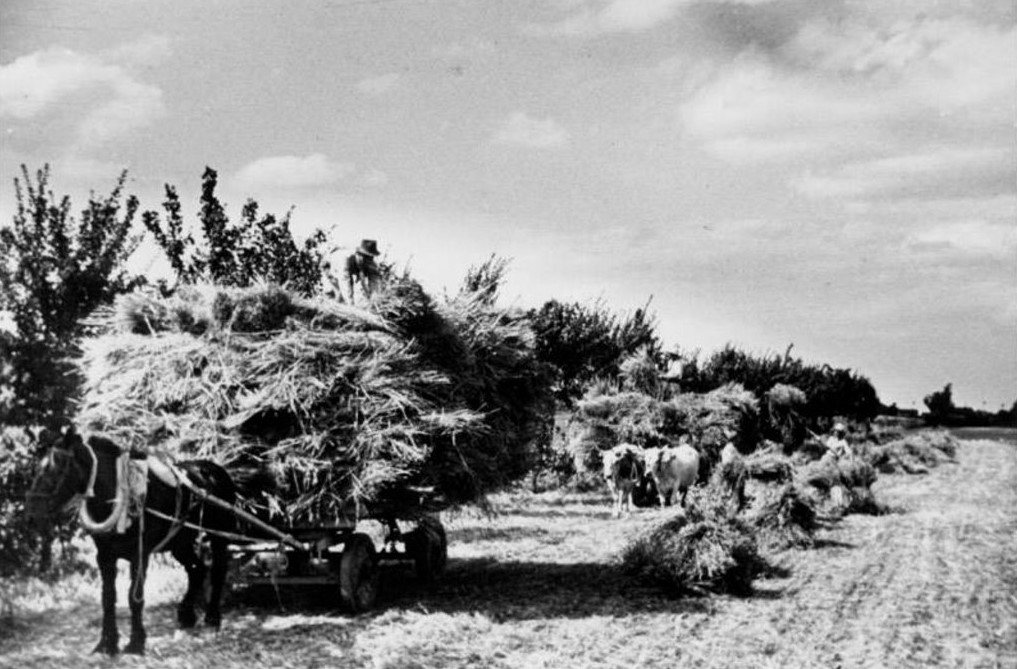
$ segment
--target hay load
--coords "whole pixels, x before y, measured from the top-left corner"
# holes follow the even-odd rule
[[[751,452],[759,441],[758,404],[754,396],[738,384],[730,384],[705,394],[686,393],[666,401],[638,391],[605,391],[596,388],[580,401],[569,425],[565,439],[565,446],[580,476],[591,476],[600,470],[601,452],[623,442],[635,444],[644,448],[676,445],[682,436],[687,436],[703,457],[702,476],[707,479],[720,458],[720,450],[730,441],[743,453]]]
[[[431,503],[440,506],[481,501],[485,493],[521,477],[530,465],[533,442],[551,408],[548,376],[534,355],[532,332],[523,314],[496,308],[480,295],[467,292],[438,305],[413,280],[394,280],[367,310],[325,299],[305,300],[277,287],[263,286],[246,289],[185,288],[170,299],[138,293],[120,299],[115,310],[95,319],[104,333],[85,342],[81,368],[87,381],[78,422],[133,449],[214,458],[238,473],[251,468],[273,471],[278,487],[267,491],[263,502],[277,513],[306,522],[390,506],[405,507],[419,504],[421,490],[432,490]]]
[[[720,452],[729,441],[743,454],[751,453],[759,444],[759,411],[758,402],[754,395],[739,384],[731,383],[704,394],[681,394],[674,398],[673,405],[677,410],[679,422],[712,468],[720,459]]]
[[[807,395],[797,387],[786,384],[778,383],[764,394],[765,430],[768,436],[782,443],[787,453],[798,450],[807,436],[806,422],[804,414],[807,403]]]
[[[579,402],[568,428],[565,447],[572,458],[576,471],[583,475],[599,475],[602,464],[602,453],[621,443],[632,443],[644,448],[668,445],[682,433],[677,413],[672,405],[640,392],[631,391],[599,393],[593,390]]]

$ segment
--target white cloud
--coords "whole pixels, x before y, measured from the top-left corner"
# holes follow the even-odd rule
[[[31,118],[51,109],[57,101],[78,91],[117,79],[119,68],[104,65],[93,57],[85,56],[64,48],[53,48],[18,58],[10,64],[0,67],[0,115],[21,119]]]
[[[1012,257],[1017,250],[1017,230],[1012,223],[999,223],[980,220],[970,220],[941,223],[911,235],[906,241],[907,245],[917,250],[930,250],[959,251],[965,254],[980,256]]]
[[[562,20],[549,24],[527,26],[528,32],[535,34],[573,36],[593,36],[614,33],[638,33],[648,31],[673,19],[683,7],[693,4],[696,0],[609,0],[593,3],[566,3],[573,13]],[[774,0],[712,0],[719,3],[752,5],[769,3]],[[572,5],[582,5],[576,9]]]
[[[966,148],[946,147],[934,150],[850,163],[824,175],[808,175],[795,180],[794,184],[800,192],[815,197],[875,198],[880,197],[913,198],[922,197],[981,196],[990,197],[1014,192],[1014,173],[1013,152],[1005,148]]]
[[[398,73],[389,73],[364,79],[357,83],[356,87],[359,92],[370,97],[374,97],[382,95],[391,90],[397,83],[400,77]]]
[[[520,145],[535,148],[549,148],[561,146],[567,143],[569,136],[567,131],[559,124],[551,118],[543,119],[536,119],[523,112],[513,112],[492,139],[495,143]]]
[[[780,164],[800,172],[791,182],[798,191],[811,196],[849,198],[942,197],[984,197],[1014,192],[1013,166],[1016,155],[1012,131],[1017,109],[1013,93],[1017,28],[976,24],[965,19],[920,20],[883,27],[869,25],[869,18],[832,24],[825,21],[806,23],[792,40],[768,53],[748,51],[729,63],[716,65],[715,76],[701,84],[680,106],[679,117],[685,138],[733,164]]]
[[[106,58],[79,53],[65,48],[56,47],[23,56],[0,68],[0,116],[25,121],[48,115],[67,115],[73,113],[77,118],[77,148],[87,148],[106,142],[137,128],[146,126],[165,113],[161,88],[137,80],[124,65],[109,63]],[[106,56],[121,59],[139,55],[142,50],[151,56],[155,48],[150,41],[135,44],[139,50],[132,51],[130,44]]]
[[[305,157],[295,156],[277,156],[260,158],[240,169],[234,179],[237,186],[246,190],[253,190],[263,188],[296,188],[328,185],[342,180],[353,172],[354,168],[351,164],[332,161],[322,154],[313,154]]]

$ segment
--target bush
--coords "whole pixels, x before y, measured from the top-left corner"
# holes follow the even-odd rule
[[[62,571],[75,565],[76,552],[70,542],[75,529],[68,523],[56,524],[48,533],[40,533],[24,514],[24,499],[32,483],[39,454],[37,441],[27,429],[8,427],[0,431],[0,578],[28,574]],[[58,553],[58,560],[54,563],[52,548],[54,540],[59,541],[62,549]]]

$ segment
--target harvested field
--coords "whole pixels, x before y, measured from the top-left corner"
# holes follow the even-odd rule
[[[967,441],[960,446],[957,463],[942,464],[923,476],[882,475],[873,487],[877,498],[899,512],[880,516],[852,516],[817,532],[814,549],[786,551],[770,557],[776,569],[757,582],[754,595],[669,598],[623,579],[615,559],[630,538],[665,518],[671,511],[641,510],[628,519],[611,519],[606,494],[500,494],[492,500],[502,514],[492,520],[466,513],[447,518],[451,559],[446,577],[430,589],[414,585],[405,576],[391,574],[377,612],[353,618],[337,612],[332,603],[291,603],[287,610],[250,601],[226,611],[222,632],[177,633],[173,605],[184,581],[181,570],[157,567],[149,591],[149,657],[114,661],[86,654],[98,636],[99,607],[94,581],[67,582],[59,593],[41,588],[21,600],[12,625],[0,624],[0,666],[23,667],[331,667],[934,667],[1017,667],[1017,444],[997,441]],[[127,631],[126,584],[120,581],[121,633]]]

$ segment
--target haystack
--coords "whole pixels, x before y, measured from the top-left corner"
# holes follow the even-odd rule
[[[785,450],[789,453],[798,449],[807,437],[806,420],[804,414],[807,402],[807,395],[797,387],[786,384],[776,384],[764,394],[765,430],[769,436],[783,444]]]
[[[759,533],[760,544],[768,550],[781,550],[789,548],[808,548],[814,545],[814,535],[819,526],[817,516],[817,500],[804,487],[789,482],[781,485],[769,485],[764,487],[756,495],[753,503],[747,514],[747,520]]]
[[[882,513],[883,507],[877,503],[871,489],[877,478],[876,469],[862,458],[855,456],[838,457],[829,453],[819,460],[808,464],[798,469],[796,475],[796,483],[815,489],[826,511],[838,515],[853,513]]]
[[[907,434],[902,437],[883,444],[869,446],[866,453],[868,462],[879,471],[885,473],[902,472],[912,474],[923,474],[944,462],[956,461],[957,440],[947,432],[942,430],[926,430]]]
[[[621,443],[632,443],[642,447],[651,447],[667,445],[682,433],[677,413],[672,405],[648,395],[635,391],[601,393],[593,391],[579,401],[565,437],[565,448],[571,456],[577,472],[581,476],[600,475],[603,452]]]
[[[682,436],[688,436],[703,457],[701,473],[707,479],[720,459],[720,450],[730,441],[742,452],[751,452],[758,442],[758,404],[753,395],[734,383],[704,394],[683,393],[670,400],[662,400],[642,392],[593,390],[578,403],[567,433],[564,446],[571,455],[579,475],[596,473],[599,469],[601,452],[623,442],[649,447],[676,445]]]
[[[278,488],[265,491],[265,504],[290,518],[310,522],[394,506],[410,512],[426,490],[430,504],[439,506],[480,501],[485,493],[520,478],[530,466],[532,443],[551,407],[548,376],[535,356],[529,323],[522,313],[500,310],[469,292],[437,305],[414,281],[394,280],[370,307],[360,308],[325,299],[305,300],[273,285],[246,289],[186,288],[170,299],[140,292],[122,298],[114,311],[96,319],[104,333],[85,342],[81,368],[86,380],[79,421],[84,429],[98,431],[134,450],[165,451],[180,457],[211,457],[239,474],[252,468],[274,472]]]
[[[740,594],[750,593],[753,581],[767,566],[759,553],[755,535],[747,523],[729,513],[726,497],[708,487],[694,489],[690,494],[688,508],[637,538],[624,549],[621,558],[623,570],[631,576],[658,586],[672,593],[704,590]]]
[[[783,483],[791,480],[794,474],[794,466],[791,458],[783,454],[779,445],[774,448],[769,448],[752,453],[745,457],[744,463],[747,477],[758,481]]]
[[[758,402],[754,395],[739,384],[728,384],[703,395],[690,393],[678,395],[672,402],[677,411],[679,422],[684,432],[689,434],[711,469],[720,459],[720,452],[729,441],[743,454],[753,452],[759,443],[759,413]]]

